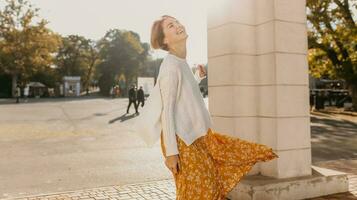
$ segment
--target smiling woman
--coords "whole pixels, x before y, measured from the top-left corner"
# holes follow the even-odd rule
[[[161,49],[166,51],[170,51],[167,45],[167,43],[174,43],[176,39],[177,40],[181,40],[183,38],[187,38],[187,34],[185,28],[181,25],[178,29],[174,29],[174,24],[180,24],[180,22],[176,19],[168,15],[164,15],[163,18],[167,18],[168,19],[165,24],[164,22],[159,20],[154,23],[152,27],[151,43],[153,48],[156,49]],[[165,38],[165,36],[164,32],[162,26],[164,26],[172,33],[167,33]],[[175,37],[178,36],[180,37]]]
[[[246,141],[236,138],[230,137],[212,130],[212,120],[201,95],[198,85],[202,79],[207,78],[205,73],[201,67],[193,74],[186,60],[186,43],[188,36],[184,26],[174,17],[165,15],[160,19],[155,21],[152,26],[151,44],[154,49],[161,49],[169,52],[162,62],[155,87],[155,93],[150,94],[145,111],[137,120],[136,124],[141,127],[137,130],[141,136],[152,144],[161,137],[162,152],[165,158],[165,164],[174,176],[176,187],[176,195],[178,200],[191,200],[195,199],[216,200],[223,200],[246,173],[259,161],[268,161],[278,157],[269,146]]]

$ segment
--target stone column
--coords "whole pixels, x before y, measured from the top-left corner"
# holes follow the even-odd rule
[[[260,142],[273,147],[279,154],[280,158],[266,164],[262,164],[261,169],[262,174],[279,178],[284,178],[311,175],[311,155],[309,101],[307,46],[306,9],[304,0],[256,0],[256,47],[258,72],[259,76],[258,80],[259,94],[259,114]]]
[[[209,6],[208,15],[208,61],[209,77],[208,81],[209,95],[209,109],[213,119],[214,127],[217,131],[270,146],[277,152],[280,158],[266,163],[258,163],[248,175],[262,174],[267,177],[282,179],[287,178],[294,178],[312,175],[311,162],[311,156],[308,73],[307,52],[307,37],[305,0],[212,0]],[[282,198],[273,194],[260,199],[267,199]],[[312,191],[311,196],[318,195]],[[255,195],[251,192],[251,198]],[[342,190],[346,189],[344,184]]]
[[[209,77],[208,81],[209,97],[209,109],[214,123],[214,127],[217,131],[235,136],[252,141],[259,141],[259,101],[258,97],[259,93],[259,87],[256,45],[256,39],[255,34],[256,30],[255,21],[255,4],[253,0],[225,0],[219,1],[211,1],[210,8],[208,14],[208,63]],[[249,174],[257,174],[259,171],[259,165],[256,165]]]

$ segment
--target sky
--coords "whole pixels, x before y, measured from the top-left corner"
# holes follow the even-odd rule
[[[170,15],[175,17],[185,26],[189,36],[187,46],[187,59],[190,65],[197,64],[205,64],[207,61],[207,35],[206,8],[203,0],[109,0],[30,0],[31,4],[40,9],[39,16],[49,21],[48,27],[64,36],[72,34],[76,34],[81,35],[87,38],[97,40],[104,36],[108,30],[116,28],[124,30],[131,30],[138,33],[141,37],[141,41],[149,43],[152,22],[164,15]],[[166,52],[154,50],[152,54],[154,58],[165,56]]]
[[[203,0],[29,0],[34,6],[40,8],[39,15],[49,21],[49,27],[64,36],[72,34],[81,35],[90,39],[97,40],[104,36],[107,30],[115,28],[137,32],[141,36],[141,41],[149,43],[150,39],[150,31],[153,21],[159,18],[163,15],[170,15],[176,17],[180,22],[184,24],[188,33],[187,58],[188,62],[191,66],[195,64],[207,64],[207,58],[207,1]],[[153,50],[152,54],[154,58],[166,56],[164,51]],[[356,10],[354,10],[355,15],[357,14]]]

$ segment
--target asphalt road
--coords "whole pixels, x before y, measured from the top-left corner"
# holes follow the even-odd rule
[[[165,167],[159,143],[152,148],[147,148],[138,136],[129,129],[134,110],[132,106],[130,115],[123,115],[126,111],[127,99],[104,99],[64,99],[45,101],[35,103],[5,104],[0,105],[0,198],[64,191],[103,186],[142,182],[172,178],[169,172]]]
[[[102,186],[119,185],[172,178],[171,175],[164,165],[159,142],[152,148],[145,147],[143,142],[129,127],[135,112],[132,106],[130,115],[125,115],[128,99],[92,98],[82,98],[80,99],[43,99],[28,103],[14,104],[12,100],[0,101],[0,198],[35,195],[46,193],[75,190]],[[339,169],[345,169],[344,172],[357,173],[357,118],[338,115],[332,115],[313,112],[311,116],[311,128],[312,160],[314,165]]]

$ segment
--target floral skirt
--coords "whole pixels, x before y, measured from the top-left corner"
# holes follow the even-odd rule
[[[188,147],[176,134],[179,153],[179,170],[178,174],[174,176],[176,188],[176,200],[224,200],[228,193],[236,186],[243,176],[249,172],[256,162],[263,161],[268,161],[279,157],[273,152],[271,148],[265,145],[255,143],[217,133],[209,129],[207,135],[199,138]],[[166,156],[162,133],[161,136],[161,146],[163,155]]]

